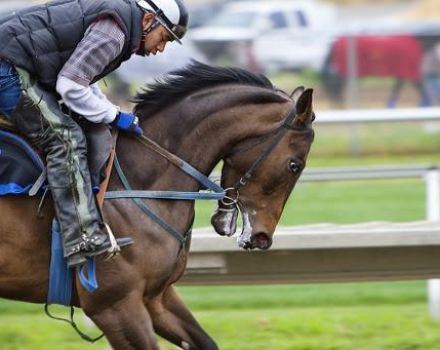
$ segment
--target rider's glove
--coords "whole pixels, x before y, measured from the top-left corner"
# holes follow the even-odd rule
[[[134,133],[139,136],[143,134],[142,130],[139,126],[139,122],[138,117],[131,113],[123,112],[119,112],[116,117],[112,124],[113,125],[118,128],[125,131]]]

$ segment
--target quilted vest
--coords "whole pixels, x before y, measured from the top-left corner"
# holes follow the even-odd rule
[[[96,77],[95,82],[119,67],[121,63],[129,58],[139,48],[142,37],[142,23],[143,11],[136,5],[135,0],[56,0],[44,4],[32,6],[8,15],[0,20],[0,57],[27,71],[42,84],[47,88],[55,89],[58,74],[81,40],[90,24],[101,18],[110,16],[115,20],[125,33],[125,42],[121,55],[108,65],[100,76]]]

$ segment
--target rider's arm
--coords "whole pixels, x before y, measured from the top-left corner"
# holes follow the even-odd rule
[[[97,88],[90,85],[94,78],[98,75],[102,73],[106,66],[121,54],[125,37],[123,32],[114,20],[110,18],[106,18],[98,21],[91,25],[87,31],[83,39],[79,44],[59,74],[56,89],[63,99],[64,103],[75,112],[83,116],[90,121],[98,123],[100,122],[111,123],[115,118],[120,108],[106,99],[101,92],[96,90]]]

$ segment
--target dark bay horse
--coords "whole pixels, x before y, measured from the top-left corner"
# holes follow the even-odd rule
[[[244,228],[238,244],[245,249],[270,248],[273,234],[285,204],[304,167],[314,136],[313,129],[312,90],[296,89],[290,96],[274,88],[267,79],[238,69],[210,67],[199,63],[194,64],[149,87],[149,91],[137,95],[135,110],[146,136],[208,175],[219,161],[224,160],[221,183],[224,189],[233,187],[270,146],[267,156],[241,186],[238,204],[244,214]],[[176,293],[173,284],[184,274],[190,242],[184,246],[143,213],[131,199],[118,199],[104,202],[104,216],[116,234],[132,236],[135,243],[112,260],[97,260],[99,288],[95,293],[89,293],[76,281],[73,303],[82,309],[104,333],[113,348],[118,350],[141,349],[158,349],[156,333],[183,349],[217,349],[215,342],[206,334]],[[35,303],[44,303],[47,295],[50,239],[48,234],[54,213],[50,204],[45,206],[43,219],[36,218],[38,199],[19,197],[0,197],[0,297]],[[134,138],[121,134],[116,149],[120,163],[134,189],[143,189],[199,191],[200,184]],[[147,200],[150,208],[181,232],[186,232],[191,227],[194,216],[194,201]],[[222,203],[212,219],[213,226],[219,234],[230,235],[235,231],[236,209]],[[108,188],[122,191],[121,182],[113,171]],[[292,123],[285,122],[289,112],[295,114]],[[276,143],[272,141],[280,134]]]

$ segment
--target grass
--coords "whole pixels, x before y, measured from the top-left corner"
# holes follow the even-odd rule
[[[440,325],[429,318],[425,300],[425,282],[419,281],[409,282],[328,284],[239,287],[190,287],[180,288],[181,293],[200,321],[217,341],[221,349],[326,350],[349,350],[358,349],[373,350],[438,349],[439,331]]]
[[[440,338],[438,325],[429,320],[424,305],[414,305],[408,306],[403,309],[388,306],[378,307],[371,307],[361,305],[347,308],[333,307],[320,308],[314,307],[299,309],[266,309],[262,307],[254,310],[238,311],[228,311],[217,314],[202,312],[198,315],[201,322],[205,324],[208,331],[216,338],[221,349],[228,350],[236,349],[247,350],[262,349],[285,350],[351,350],[356,349],[375,350],[438,349],[438,342]],[[164,349],[173,349],[171,346]]]
[[[280,221],[280,225],[293,225],[308,224],[320,222],[330,222],[343,224],[370,221],[385,221],[398,222],[422,220],[426,217],[425,210],[425,186],[422,179],[409,179],[404,180],[383,180],[340,182],[299,183],[287,203]],[[196,207],[197,213],[194,227],[203,227],[209,225],[209,221],[215,206],[214,204],[203,203],[199,202]]]
[[[263,286],[201,287],[180,287],[179,291],[202,325],[216,340],[222,350],[257,350],[261,349],[278,350],[351,350],[355,349],[372,350],[437,350],[440,339],[440,324],[430,319],[427,310],[425,292],[425,282],[421,281],[395,282]],[[19,350],[26,349],[39,350],[66,349],[70,350],[91,349],[108,349],[104,341],[91,345],[84,343],[67,325],[50,320],[43,315],[41,306],[5,301],[0,301],[0,349],[5,350]],[[170,350],[176,348],[162,341],[163,349]],[[87,333],[98,334],[95,329],[89,329]]]

